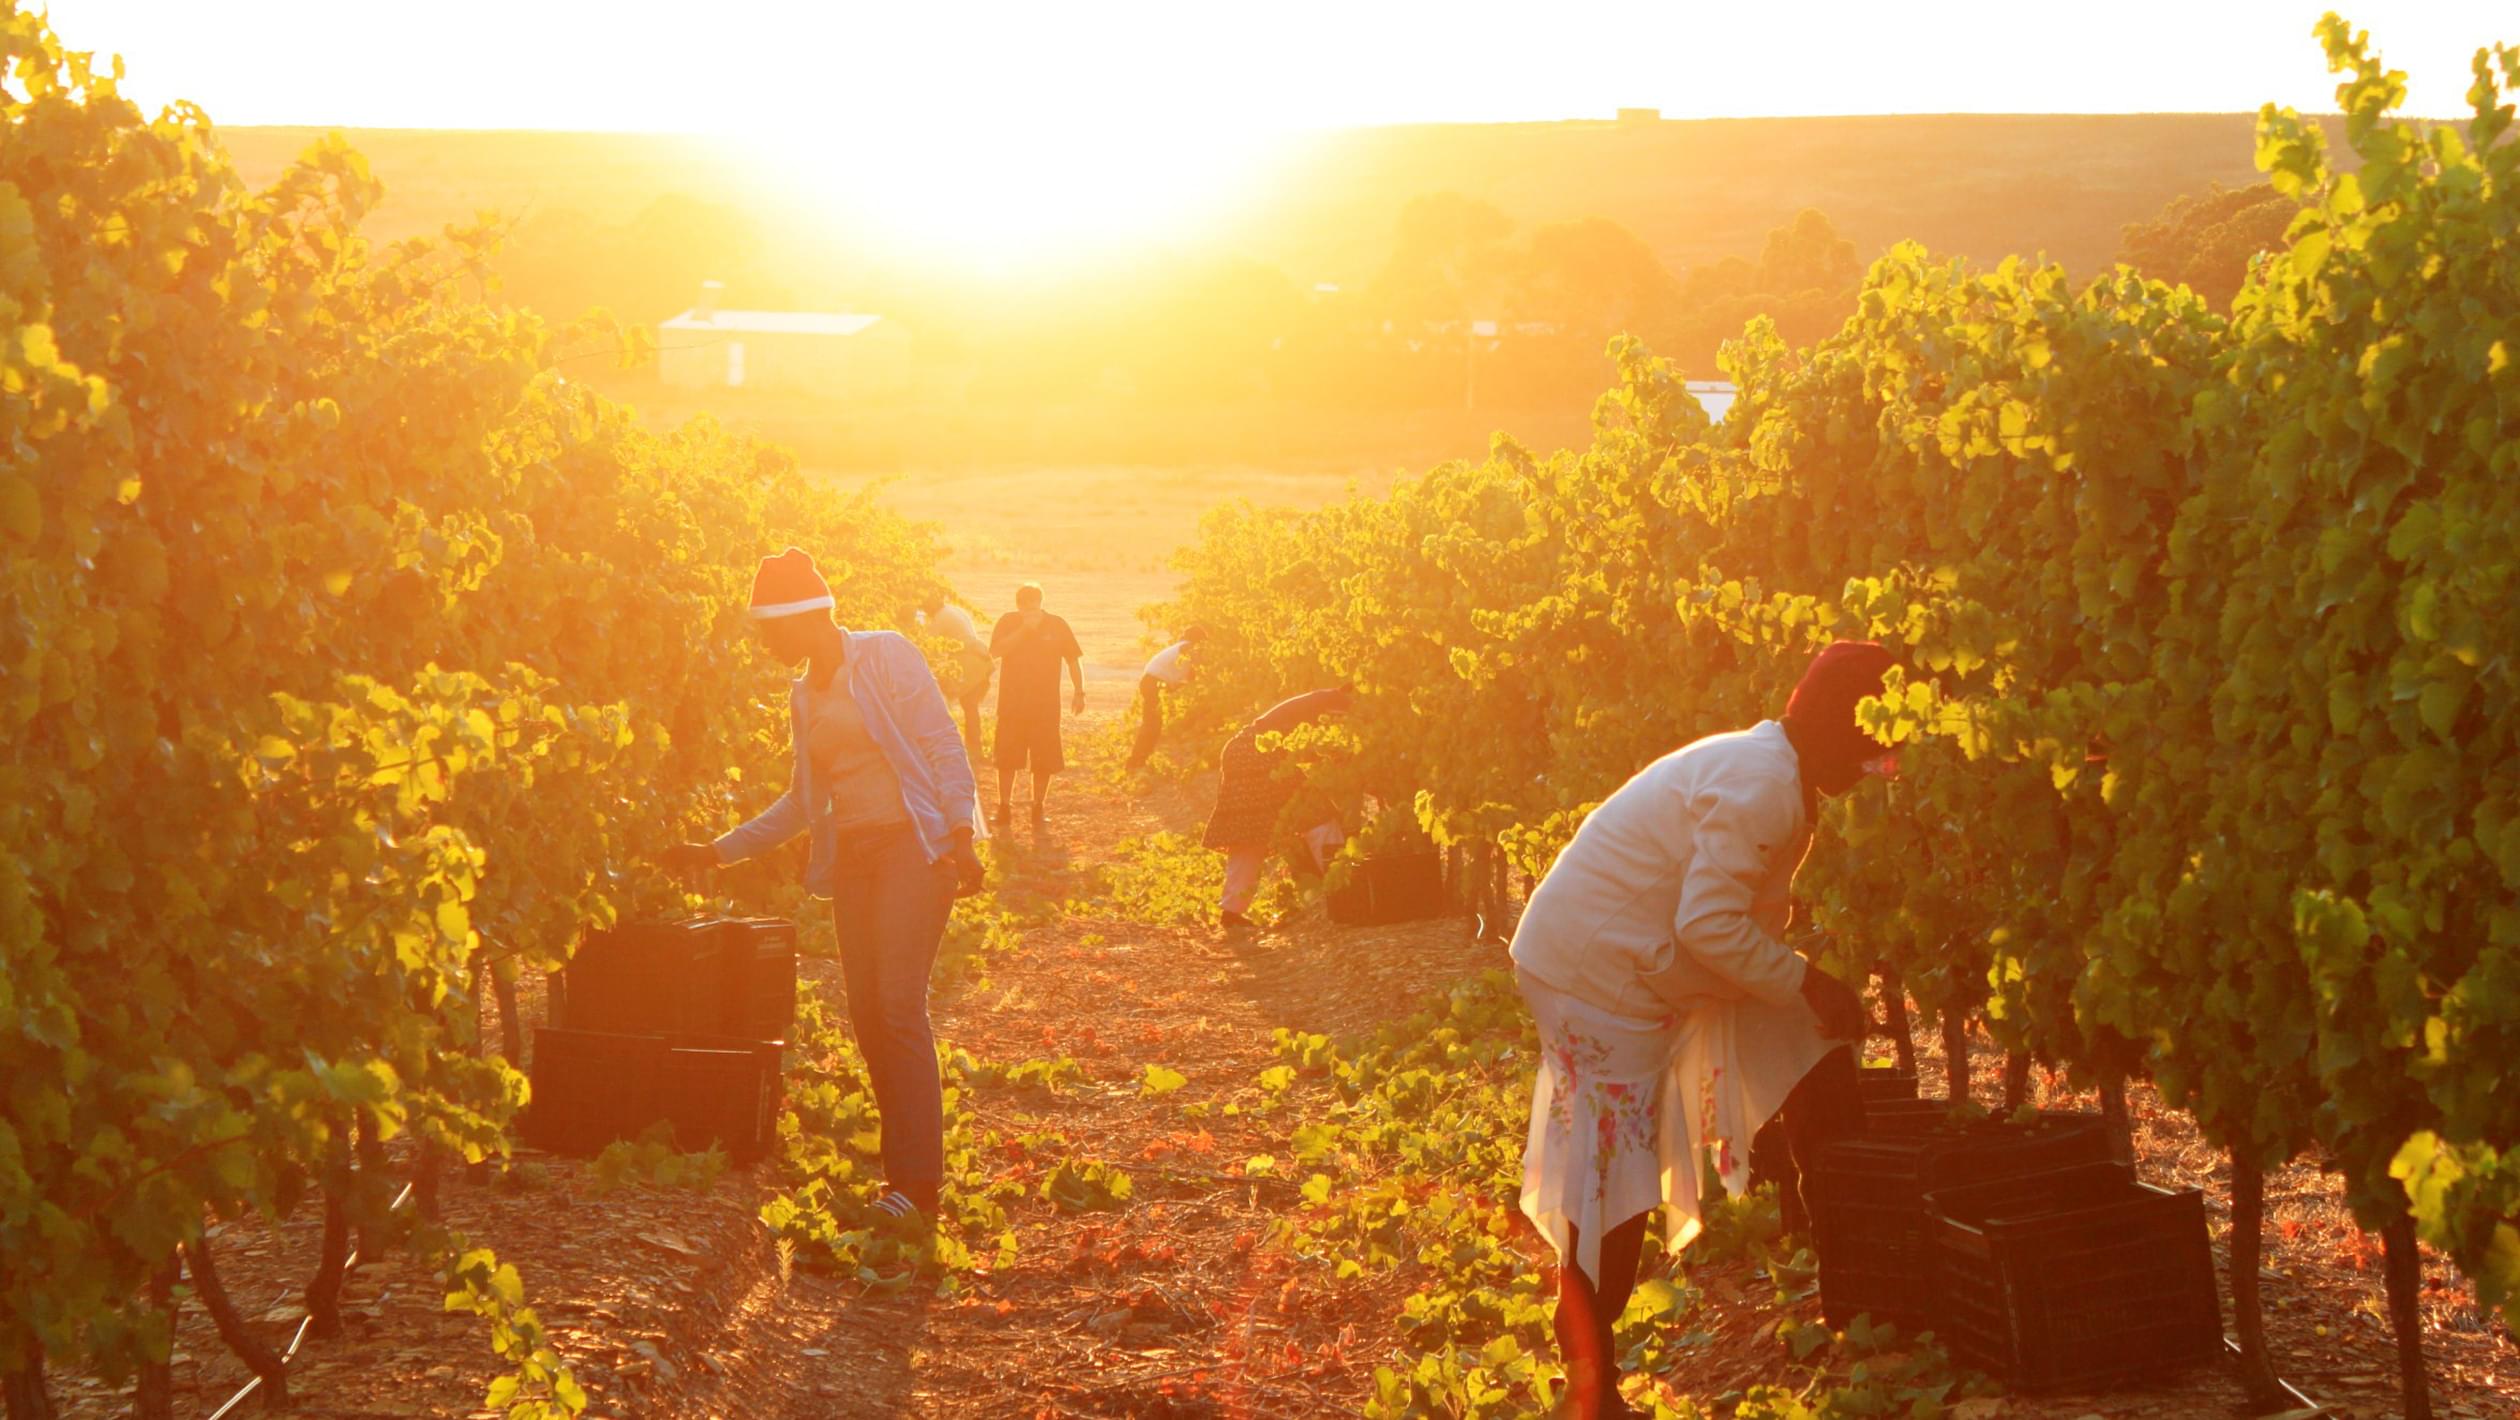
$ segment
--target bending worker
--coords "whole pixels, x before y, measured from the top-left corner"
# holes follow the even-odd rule
[[[1863,1112],[1852,1049],[1868,1018],[1859,994],[1785,946],[1792,877],[1809,843],[1819,796],[1846,793],[1869,773],[1895,773],[1895,757],[1855,723],[1857,702],[1880,692],[1891,655],[1874,643],[1837,642],[1820,651],[1791,695],[1783,719],[1700,739],[1648,765],[1587,817],[1533,894],[1510,945],[1518,983],[1537,1021],[1543,1048],[1524,1163],[1521,1207],[1560,1255],[1556,1334],[1569,1379],[1561,1413],[1581,1417],[1632,1415],[1619,1393],[1612,1331],[1635,1283],[1646,1220],[1657,1204],[1666,1211],[1668,1248],[1675,1253],[1701,1229],[1700,1162],[1709,1158],[1729,1190],[1746,1188],[1750,1138],[1779,1109],[1798,1164],[1823,1140],[1861,1128]]]

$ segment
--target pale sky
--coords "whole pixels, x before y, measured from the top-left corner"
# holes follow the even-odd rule
[[[774,188],[804,194],[836,214],[873,214],[906,248],[1043,254],[1173,229],[1224,211],[1288,134],[1365,124],[1607,118],[1618,106],[1657,107],[1670,118],[1913,113],[2245,112],[2267,101],[2332,112],[2334,87],[2310,30],[2332,0],[1914,0],[1906,4],[1835,0],[1276,0],[1231,5],[1215,0],[889,0],[882,4],[751,0],[52,0],[53,26],[70,47],[125,57],[127,93],[146,108],[190,98],[222,125],[559,129],[726,134]],[[2412,76],[2411,112],[2427,117],[2463,113],[2470,55],[2489,40],[2520,41],[2520,0],[2396,0],[2364,8],[2388,62]]]
[[[1958,112],[2253,111],[2263,100],[2332,110],[2332,85],[2308,32],[2331,0],[1915,0],[1909,4],[1799,0],[1519,0],[1515,3],[1319,0],[1019,3],[582,0],[52,0],[53,25],[74,48],[124,54],[135,99],[197,99],[219,122],[752,133],[822,120],[885,124],[948,113],[1021,123],[1051,113],[1067,129],[1138,120],[1238,132],[1371,124],[1606,116],[1617,105],[1656,106],[1672,117]],[[2345,9],[2412,78],[2416,113],[2461,113],[2470,53],[2493,39],[2520,43],[2520,2],[2393,0]]]

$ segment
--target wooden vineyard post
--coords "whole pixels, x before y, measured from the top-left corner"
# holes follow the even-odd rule
[[[1955,1106],[1970,1099],[1969,1034],[1966,1016],[1956,1008],[1945,1008],[1941,1018],[1941,1031],[1946,1054],[1947,1096]]]
[[[278,1356],[254,1334],[249,1323],[240,1314],[218,1279],[207,1234],[185,1244],[184,1253],[194,1290],[202,1300],[223,1342],[262,1382],[262,1397],[266,1410],[285,1410],[289,1404],[286,1369]]]
[[[1918,1068],[1911,1020],[1903,985],[1894,975],[1884,972],[1881,976],[1888,1030],[1892,1038],[1898,1069],[1912,1077]]]
[[[414,1203],[419,1217],[430,1224],[441,1221],[440,1188],[445,1159],[444,1152],[438,1145],[424,1142],[418,1146],[414,1177]]]
[[[2265,1336],[2260,1281],[2263,1251],[2263,1169],[2255,1158],[2236,1146],[2229,1153],[2232,1175],[2232,1223],[2228,1249],[2234,1330],[2239,1343],[2242,1380],[2250,1405],[2261,1411],[2274,1409],[2286,1399],[2273,1367]]]
[[[349,1140],[337,1132],[328,1154],[321,1191],[324,1203],[321,1247],[316,1273],[303,1294],[315,1337],[329,1339],[341,1334],[339,1299],[350,1250],[347,1196],[351,1183]]]
[[[2026,1052],[2014,1051],[2007,1055],[2004,1078],[2004,1109],[2008,1114],[2021,1109],[2027,1099],[2032,1059]]]
[[[1507,940],[1505,929],[1505,873],[1503,855],[1495,843],[1491,840],[1476,843],[1469,857],[1468,874],[1471,886],[1475,930],[1482,941],[1501,942]]]
[[[357,1183],[364,1187],[384,1178],[386,1171],[386,1159],[383,1144],[374,1121],[363,1114],[356,1121],[356,1143]],[[372,1219],[363,1215],[358,1225],[356,1252],[363,1258],[373,1258],[380,1254],[386,1220],[381,1218]]]
[[[180,1254],[171,1254],[152,1276],[148,1289],[151,1302],[165,1321],[169,1350],[166,1358],[143,1358],[136,1369],[133,1408],[134,1420],[173,1420],[172,1355],[180,1308],[174,1288],[181,1275]]]
[[[22,1332],[12,1348],[16,1352],[15,1365],[0,1371],[0,1396],[4,1396],[6,1420],[56,1420],[46,1381],[44,1353],[40,1343],[31,1332]]]
[[[2426,1372],[2420,1308],[2422,1261],[2413,1216],[2401,1212],[2381,1229],[2387,1297],[2398,1350],[2402,1409],[2405,1420],[2433,1420]]]
[[[525,1044],[513,957],[507,957],[486,966],[490,974],[500,1016],[500,1035],[503,1053],[510,1063],[521,1067],[525,1057]]]
[[[2112,1160],[2131,1165],[2135,1162],[2132,1140],[2131,1119],[2126,1100],[2124,1075],[2111,1070],[2104,1078],[2099,1091],[2103,1126],[2107,1135]]]
[[[1479,844],[1479,863],[1471,871],[1479,876],[1479,917],[1487,921],[1487,937],[1497,936],[1497,914],[1505,907],[1497,898],[1497,845],[1483,840]]]
[[[485,934],[471,965],[471,984],[476,1026],[473,1053],[478,1057],[486,1057],[490,1052],[488,1033],[481,1027],[481,1013],[497,991],[495,963],[487,955],[496,948]],[[463,1180],[477,1185],[486,1181],[491,1174],[488,1157],[464,1165]],[[523,1068],[521,1044],[509,1047],[508,1062],[519,1069]],[[511,1029],[512,1014],[502,1009],[502,1034]]]

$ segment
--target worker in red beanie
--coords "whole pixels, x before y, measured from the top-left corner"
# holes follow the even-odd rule
[[[1840,641],[1830,644],[1815,656],[1789,698],[1782,724],[1797,754],[1806,811],[1814,810],[1818,796],[1834,797],[1850,790],[1870,771],[1895,778],[1897,753],[1872,738],[1854,718],[1861,700],[1881,694],[1886,673],[1896,661],[1879,643]]]
[[[1789,698],[1783,719],[1700,739],[1653,762],[1588,814],[1531,897],[1512,940],[1516,979],[1538,1025],[1543,1050],[1524,1162],[1521,1208],[1560,1254],[1556,1333],[1568,1380],[1560,1414],[1587,1418],[1634,1415],[1620,1394],[1613,1329],[1633,1289],[1647,1217],[1663,1208],[1667,1249],[1676,1253],[1701,1230],[1700,1168],[1710,1166],[1734,1195],[1747,1189],[1751,1138],[1779,1113],[1791,1154],[1804,1169],[1819,1143],[1862,1128],[1863,1110],[1852,1047],[1870,1019],[1859,994],[1787,945],[1792,879],[1809,843],[1818,796],[1846,793],[1889,755],[1856,721],[1857,704],[1880,693],[1893,657],[1875,643],[1835,643],[1817,654]]]
[[[764,811],[712,839],[684,843],[660,855],[663,868],[690,876],[762,856],[801,835],[809,839],[803,885],[811,896],[831,901],[850,1018],[876,1101],[886,1180],[873,1208],[913,1229],[934,1223],[946,1166],[941,1079],[928,1001],[929,981],[954,898],[980,890],[986,873],[973,845],[979,830],[976,783],[968,754],[924,654],[899,632],[850,630],[837,623],[832,589],[807,552],[793,546],[760,561],[746,612],[771,660],[806,672],[788,683],[793,760],[786,790]]]

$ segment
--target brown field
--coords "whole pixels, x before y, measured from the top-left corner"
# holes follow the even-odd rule
[[[1338,500],[1354,489],[1377,491],[1389,484],[1390,471],[1315,472],[1250,468],[1043,467],[1006,470],[905,472],[891,475],[821,473],[845,490],[878,483],[884,500],[912,518],[937,524],[948,552],[941,569],[986,628],[987,619],[1012,608],[1015,588],[1028,581],[1043,585],[1046,607],[1069,620],[1084,647],[1089,678],[1134,681],[1152,645],[1138,610],[1171,597],[1179,577],[1169,566],[1172,552],[1194,540],[1199,517],[1218,503],[1245,498],[1256,504],[1309,507]]]
[[[1381,260],[1400,207],[1417,194],[1453,190],[1494,203],[1524,227],[1600,215],[1632,228],[1674,269],[1755,252],[1766,231],[1805,206],[1829,212],[1867,258],[1904,237],[1975,259],[2041,251],[2089,272],[2114,258],[2120,224],[2149,216],[2177,194],[2254,182],[2252,113],[2104,115],[1896,115],[1875,117],[1416,125],[1333,132],[1287,150],[1244,209],[1230,214],[1204,244],[1285,267],[1303,281],[1362,281]],[[725,147],[680,136],[473,131],[350,130],[346,135],[387,182],[388,198],[373,220],[380,236],[426,234],[488,208],[528,218],[566,211],[617,224],[668,193],[740,206],[792,238],[808,238],[778,195],[759,189]],[[266,181],[322,131],[308,128],[232,128],[223,135],[248,180]]]

